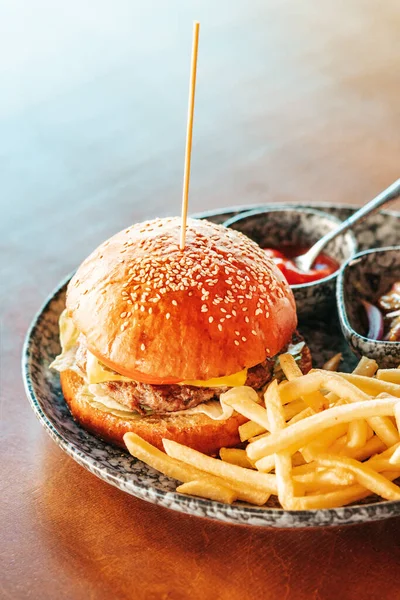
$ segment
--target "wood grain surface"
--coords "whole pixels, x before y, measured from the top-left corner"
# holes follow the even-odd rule
[[[50,290],[102,240],[134,221],[180,211],[192,19],[201,20],[201,28],[193,147],[190,204],[191,212],[230,205],[288,200],[362,204],[399,176],[400,154],[400,10],[398,0],[321,0],[184,1],[4,0],[0,4],[0,217],[2,335],[1,340],[2,513],[0,542],[2,559],[1,598],[9,599],[75,600],[120,598],[144,600],[329,599],[394,599],[400,597],[400,520],[338,529],[307,531],[283,531],[237,528],[173,513],[125,495],[80,468],[53,443],[36,420],[25,397],[20,372],[21,345],[30,320]]]

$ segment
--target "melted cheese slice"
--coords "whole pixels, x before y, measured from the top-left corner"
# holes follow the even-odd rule
[[[247,377],[247,369],[243,369],[243,370],[234,374],[223,377],[209,379],[204,381],[200,380],[186,380],[179,383],[179,385],[186,385],[198,387],[235,387],[242,386],[245,384]]]

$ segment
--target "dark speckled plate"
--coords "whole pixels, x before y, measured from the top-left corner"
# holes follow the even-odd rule
[[[59,352],[58,329],[58,317],[64,306],[67,279],[51,296],[35,318],[27,335],[22,358],[23,375],[27,394],[33,409],[43,426],[58,445],[76,461],[98,477],[128,493],[145,500],[188,514],[215,519],[234,524],[286,528],[316,527],[351,524],[383,519],[400,515],[400,502],[380,502],[375,498],[369,498],[362,504],[337,509],[296,512],[283,510],[272,504],[263,509],[239,503],[230,506],[220,503],[182,495],[175,492],[176,482],[160,474],[122,451],[103,442],[85,431],[74,422],[64,401],[60,387],[58,374],[47,367]],[[355,365],[355,360],[341,334],[336,313],[332,315],[331,321],[308,321],[299,326],[312,351],[315,365],[319,366],[334,353],[342,350],[344,357],[343,370],[349,371]],[[374,246],[394,245],[399,243],[400,215],[388,212],[372,216],[356,229],[359,250]],[[221,223],[240,211],[241,207],[223,211],[215,211],[195,216]],[[351,207],[338,208],[319,204],[318,208],[344,219],[354,211]],[[262,206],[245,206],[244,211]]]

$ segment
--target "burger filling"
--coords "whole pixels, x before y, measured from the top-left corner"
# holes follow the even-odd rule
[[[203,412],[216,419],[229,418],[225,411],[229,409],[218,402],[221,395],[233,387],[244,385],[252,388],[261,394],[272,378],[282,379],[284,377],[279,365],[278,356],[268,358],[259,364],[228,377],[211,380],[207,382],[184,382],[180,384],[156,385],[139,382],[120,375],[100,363],[87,349],[84,336],[80,335],[64,312],[60,320],[60,325],[62,352],[51,365],[55,370],[62,371],[71,369],[77,372],[85,381],[87,398],[95,402],[97,408],[102,408],[109,412],[138,415],[175,413],[180,411]],[[311,354],[301,335],[295,332],[290,343],[281,351],[291,353],[305,374],[311,367]]]

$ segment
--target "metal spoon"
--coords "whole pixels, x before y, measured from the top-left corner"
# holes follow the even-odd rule
[[[387,203],[400,197],[400,178],[347,219],[336,229],[330,232],[324,236],[317,242],[304,254],[294,258],[293,260],[298,269],[305,272],[310,270],[317,257],[328,243],[334,239],[339,235],[345,232],[355,224],[363,219],[368,215],[374,212]]]

